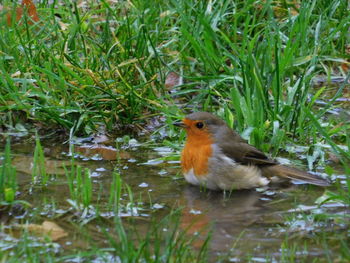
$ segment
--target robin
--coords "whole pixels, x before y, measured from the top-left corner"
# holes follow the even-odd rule
[[[182,121],[173,124],[184,128],[187,134],[187,140],[181,155],[181,163],[182,171],[186,180],[191,184],[205,187],[214,190],[221,190],[247,189],[265,186],[272,182],[286,181],[283,179],[290,179],[321,186],[328,186],[329,182],[321,177],[290,167],[282,165],[273,160],[269,159],[265,154],[246,142],[240,135],[228,127],[225,122],[214,115],[207,112],[196,112],[186,116]]]

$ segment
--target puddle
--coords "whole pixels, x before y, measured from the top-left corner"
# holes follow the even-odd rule
[[[159,221],[174,209],[180,208],[179,228],[197,237],[192,247],[199,250],[210,234],[209,257],[213,262],[223,258],[229,262],[267,262],[278,262],[290,252],[296,257],[304,259],[325,255],[325,245],[331,250],[326,253],[332,258],[336,258],[340,248],[333,245],[334,241],[316,242],[313,236],[334,231],[346,233],[349,220],[338,224],[325,221],[318,222],[314,215],[330,212],[344,214],[348,212],[343,206],[335,205],[316,206],[316,200],[324,194],[325,188],[305,185],[292,185],[283,188],[271,189],[244,190],[228,193],[205,191],[187,184],[179,174],[179,161],[158,159],[169,154],[170,149],[163,147],[152,149],[143,148],[138,145],[130,149],[123,149],[116,161],[116,152],[109,147],[102,151],[94,147],[78,147],[75,163],[91,170],[92,194],[92,204],[100,204],[100,212],[93,207],[79,211],[79,206],[71,200],[67,179],[64,173],[64,167],[69,167],[70,160],[68,147],[59,143],[42,142],[47,163],[46,172],[52,176],[46,188],[31,186],[31,168],[34,145],[17,143],[10,146],[13,157],[13,165],[17,167],[17,173],[20,194],[17,199],[25,200],[31,205],[25,212],[21,211],[11,219],[7,218],[0,235],[5,235],[8,240],[17,236],[9,235],[11,227],[23,228],[25,223],[37,231],[49,226],[55,225],[55,231],[62,235],[55,243],[59,245],[58,251],[67,255],[78,249],[84,250],[92,247],[107,248],[106,235],[101,229],[111,227],[116,216],[107,206],[110,196],[110,188],[113,183],[112,173],[116,169],[120,171],[122,181],[131,188],[132,196],[125,190],[121,197],[122,210],[118,215],[125,223],[126,230],[139,235],[145,235],[153,222]],[[105,158],[95,158],[97,154],[106,153]],[[293,251],[283,247],[287,242]],[[162,228],[164,232],[168,231],[169,226]],[[0,249],[4,249],[5,244],[1,244]],[[10,240],[6,247],[11,247]],[[98,212],[100,217],[96,218]]]

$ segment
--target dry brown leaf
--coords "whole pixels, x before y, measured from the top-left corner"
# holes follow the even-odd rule
[[[26,6],[28,9],[28,13],[31,18],[36,22],[40,20],[39,19],[35,5],[31,0],[23,0],[22,2],[22,6]]]
[[[118,156],[118,154],[121,159],[130,159],[131,155],[127,152],[123,151],[119,151],[119,152],[114,148],[110,146],[98,145],[86,145],[82,146],[77,146],[75,147],[75,151],[80,153],[84,155],[85,156],[90,157],[94,155],[98,154],[105,160],[116,160]]]
[[[110,142],[110,139],[107,135],[103,134],[96,134],[98,135],[94,135],[93,142],[96,143],[102,143],[106,144],[106,143]]]
[[[167,76],[165,80],[165,87],[167,90],[171,90],[175,86],[183,84],[182,82],[183,82],[182,78],[178,74],[174,72],[170,72]]]
[[[18,155],[20,156],[16,156],[12,159],[12,163],[16,170],[27,174],[31,174],[32,172],[34,160],[32,156]],[[50,160],[45,159],[45,171],[47,174],[56,175],[64,175],[65,173],[64,167],[68,167],[71,165],[71,161]]]
[[[62,31],[66,31],[68,29],[69,25],[68,23],[63,23],[62,21],[58,21],[58,23]]]
[[[346,73],[348,72],[350,68],[349,64],[345,63],[342,63],[341,66],[342,70]]]
[[[347,63],[343,63],[342,62],[341,67],[345,73],[349,73],[348,72],[350,68],[350,64],[349,59]],[[345,48],[345,52],[348,56],[350,53],[350,44],[349,44],[348,45],[347,44]]]
[[[11,74],[11,77],[14,78],[19,77],[21,75],[21,71],[16,71],[15,73]]]
[[[43,237],[45,236],[49,236],[52,241],[56,241],[64,237],[68,236],[68,233],[54,222],[50,221],[44,221],[41,225],[37,224],[27,224],[17,225],[19,228],[28,230],[28,231],[37,236]]]
[[[35,5],[31,0],[23,0],[21,6],[21,7],[16,8],[16,22],[20,20],[25,12],[27,12],[27,14],[33,21],[38,22],[39,20],[39,19]],[[11,11],[7,13],[7,24],[10,26],[12,23],[12,13]],[[28,23],[31,24],[33,23],[29,19]]]
[[[296,16],[299,14],[300,4],[300,0],[288,0],[286,1],[272,1],[270,5],[271,5],[275,16],[279,19],[284,19],[288,17],[289,15]],[[257,1],[256,7],[260,10],[262,10],[266,5],[266,1]]]
[[[172,14],[173,13],[169,10],[167,10],[163,12],[160,14],[161,19],[162,18],[167,17],[168,16]]]

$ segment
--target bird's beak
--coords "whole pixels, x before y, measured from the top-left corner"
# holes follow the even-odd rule
[[[177,121],[172,123],[174,124],[172,125],[177,126],[182,128],[186,128],[186,125],[182,122],[184,121]]]

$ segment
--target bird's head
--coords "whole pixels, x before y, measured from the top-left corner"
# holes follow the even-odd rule
[[[206,112],[195,112],[186,116],[182,121],[176,122],[173,124],[185,129],[186,132],[189,139],[194,138],[203,139],[208,137],[213,139],[218,131],[223,127],[227,127],[224,121],[223,121],[216,116],[210,113]]]

